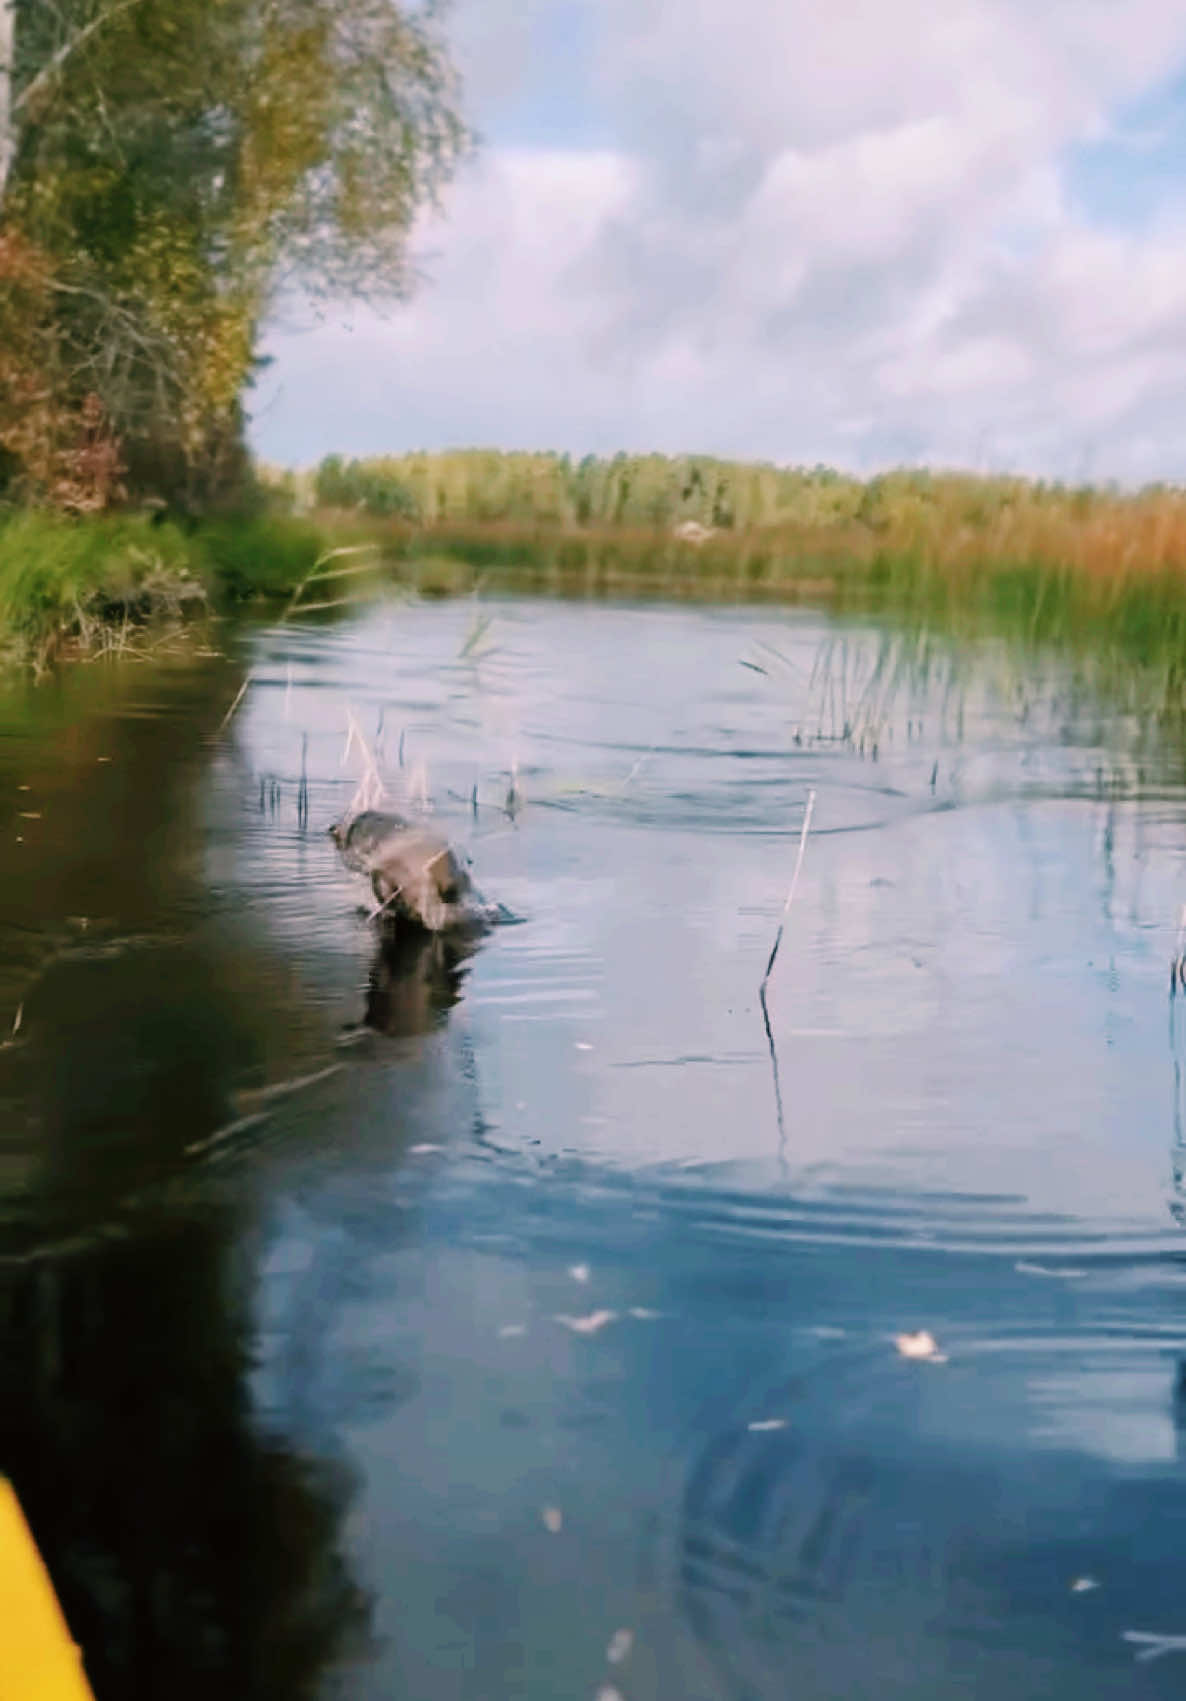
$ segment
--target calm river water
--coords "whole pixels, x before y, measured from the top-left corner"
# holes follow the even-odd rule
[[[220,630],[217,654],[76,669],[0,701],[0,1297],[0,1467],[14,1479],[102,1701],[133,1697],[495,1701],[1131,1696],[1179,1694],[1186,1672],[1186,1218],[1178,1036],[1166,978],[1186,883],[1186,762],[1132,723],[991,647],[958,657],[817,613],[508,601],[374,605],[341,624]],[[346,711],[381,748],[392,787],[467,845],[481,889],[516,915],[463,962],[377,953],[362,884],[340,868],[324,830],[359,780]],[[757,996],[813,788],[813,825],[770,990],[771,1053]],[[229,728],[218,729],[247,666],[253,681]]]

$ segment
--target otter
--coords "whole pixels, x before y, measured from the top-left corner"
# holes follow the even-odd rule
[[[370,877],[379,915],[393,923],[405,923],[433,934],[486,928],[498,919],[497,907],[487,905],[473,886],[468,869],[444,837],[397,814],[368,809],[352,817],[344,816],[328,829],[347,868]]]

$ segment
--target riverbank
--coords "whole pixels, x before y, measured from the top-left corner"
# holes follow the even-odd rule
[[[116,515],[78,519],[26,511],[0,521],[0,649],[8,659],[42,668],[69,654],[121,649],[146,627],[174,627],[214,607],[255,597],[288,595],[310,573],[325,546],[321,529],[296,517],[270,516],[211,522],[188,531],[171,522],[140,515]]]
[[[1167,699],[1175,699],[1186,664],[1186,492],[1162,487],[1135,494],[906,471],[859,483],[821,469],[803,472],[645,458],[565,469],[563,458],[473,455],[352,464],[330,479],[267,474],[271,509],[253,516],[207,522],[188,530],[138,515],[76,520],[26,513],[0,523],[0,632],[9,650],[44,664],[73,647],[111,647],[132,627],[159,616],[176,623],[198,610],[260,598],[297,599],[302,614],[351,603],[387,582],[436,597],[501,589],[577,597],[616,596],[664,600],[828,602],[831,607],[872,610],[955,634],[996,632],[1015,640],[1102,655],[1109,651],[1165,672]],[[745,519],[719,525],[727,488]],[[599,494],[581,507],[580,481],[597,473]],[[662,520],[642,525],[633,514],[640,501]],[[683,511],[704,498],[708,522]]]

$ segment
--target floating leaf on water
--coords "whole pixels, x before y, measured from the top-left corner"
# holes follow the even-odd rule
[[[594,1334],[616,1318],[616,1313],[609,1310],[598,1310],[584,1317],[575,1317],[564,1314],[557,1314],[554,1320],[576,1333],[583,1334]]]
[[[559,1534],[563,1525],[563,1515],[560,1508],[553,1506],[548,1506],[543,1508],[541,1516],[544,1527],[552,1534]]]
[[[623,1663],[629,1656],[632,1650],[634,1642],[634,1635],[632,1631],[624,1627],[615,1631],[606,1650],[606,1658],[608,1663],[615,1665]]]
[[[940,1354],[936,1341],[929,1331],[921,1330],[914,1333],[906,1333],[895,1336],[894,1341],[899,1353],[906,1358],[936,1362],[946,1362],[946,1355]]]
[[[746,1426],[750,1432],[765,1432],[781,1430],[787,1426],[787,1419],[780,1417],[752,1421]]]
[[[590,1268],[588,1264],[580,1263],[569,1267],[567,1274],[575,1281],[586,1284],[590,1278]]]

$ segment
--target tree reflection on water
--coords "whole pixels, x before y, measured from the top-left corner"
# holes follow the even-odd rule
[[[336,1543],[352,1487],[347,1472],[329,1461],[302,1457],[255,1426],[246,1390],[251,1360],[250,1296],[230,1214],[218,1211],[157,1221],[149,1233],[10,1268],[0,1285],[5,1343],[0,1451],[52,1573],[74,1636],[83,1648],[96,1696],[208,1696],[212,1679],[238,1697],[313,1695],[320,1675],[366,1632],[369,1603],[347,1573]]]

